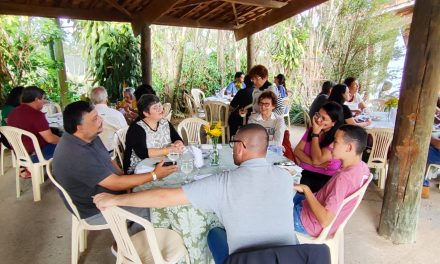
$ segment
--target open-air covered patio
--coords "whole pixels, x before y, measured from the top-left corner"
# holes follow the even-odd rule
[[[363,158],[376,176],[365,176],[356,192],[362,202],[343,228],[321,239],[329,245],[332,262],[347,263],[440,263],[436,258],[440,219],[440,194],[436,172],[431,180],[425,176],[430,137],[439,129],[432,122],[440,79],[440,55],[437,44],[440,39],[440,5],[435,1],[391,1],[377,12],[378,21],[389,14],[403,17],[399,32],[405,41],[406,53],[398,97],[383,97],[384,88],[374,98],[371,81],[387,69],[362,71],[363,79],[349,81],[353,68],[344,67],[347,58],[331,65],[342,73],[326,78],[316,57],[298,65],[294,52],[317,54],[313,49],[326,41],[315,38],[307,48],[299,37],[285,40],[277,48],[291,50],[290,54],[280,53],[267,60],[270,75],[260,61],[266,55],[259,47],[264,39],[256,38],[259,32],[326,2],[332,8],[337,1],[257,0],[214,0],[142,1],[131,0],[81,1],[14,1],[0,0],[0,15],[33,16],[56,18],[55,23],[60,29],[72,22],[61,22],[61,18],[122,22],[129,23],[134,37],[139,37],[139,53],[131,54],[129,59],[141,61],[140,72],[131,71],[114,85],[119,69],[116,65],[104,66],[103,73],[113,72],[113,76],[104,78],[105,82],[94,81],[105,87],[105,101],[87,91],[87,99],[97,105],[103,102],[123,113],[125,130],[103,121],[101,136],[103,153],[109,152],[113,160],[121,165],[120,174],[146,174],[148,180],[121,190],[132,189],[137,192],[157,187],[174,187],[212,175],[235,170],[237,149],[246,149],[247,140],[236,129],[254,119],[264,122],[266,107],[270,107],[270,120],[279,117],[282,122],[284,140],[269,130],[267,159],[270,163],[300,168],[287,171],[299,182],[304,160],[304,137],[307,127],[311,143],[316,136],[321,141],[328,131],[322,123],[331,111],[319,106],[316,113],[308,108],[324,78],[347,84],[331,85],[335,89],[342,88],[354,98],[357,92],[350,91],[353,81],[363,86],[368,108],[356,102],[354,108],[345,106],[350,114],[339,121],[364,127],[371,136],[368,142],[370,158]],[[6,263],[67,263],[110,263],[116,260],[110,252],[118,220],[91,231],[74,235],[72,223],[96,225],[70,213],[61,201],[51,172],[46,180],[42,168],[54,162],[35,148],[37,161],[21,161],[29,158],[24,145],[21,154],[8,129],[15,121],[13,115],[1,130],[11,144],[17,156],[7,150],[2,157],[2,176],[0,188],[0,208],[4,213],[0,255]],[[220,69],[215,78],[206,71],[206,86],[195,87],[193,79],[198,79],[182,69],[187,37],[178,38],[179,31],[172,31],[180,45],[175,59],[172,66],[154,61],[153,49],[166,53],[167,44],[154,43],[151,28],[158,25],[195,28],[219,30],[217,62]],[[193,263],[213,262],[205,237],[210,230],[224,226],[215,214],[206,214],[195,208],[174,201],[173,206],[151,210],[151,222],[157,227],[174,229],[178,241],[171,246],[183,246],[179,257],[183,262],[185,256]],[[54,103],[56,114],[44,109],[49,125],[76,136],[77,131],[64,130],[62,116],[59,111],[74,101],[65,66],[57,67],[58,95],[45,93],[60,100]],[[171,140],[166,146],[152,145],[144,141],[147,155],[138,157],[132,126],[143,120],[145,131],[157,132],[162,118],[168,127]],[[299,85],[286,90],[283,100],[280,89],[265,95],[266,84],[275,71],[286,72],[291,79],[289,85]],[[51,57],[56,61],[65,63],[61,36],[49,41]],[[164,155],[173,162],[179,159],[180,172],[156,172]],[[0,71],[1,89],[10,88],[12,76],[7,77],[9,61],[0,58]],[[378,47],[380,41],[370,39],[368,48],[363,49],[365,58],[373,54],[382,57],[387,44]],[[208,54],[213,50],[197,40],[210,37],[208,31],[197,32],[192,37],[192,45]],[[256,88],[245,105],[238,105],[233,97],[244,91],[249,83]],[[229,59],[235,62],[236,75],[231,87],[225,83],[225,71],[235,71],[227,68]],[[144,83],[145,94],[157,92],[160,98],[144,96],[130,103],[137,94],[132,87]],[[389,141],[381,147],[382,157],[376,157],[377,139],[387,133]],[[310,164],[327,167],[335,154],[331,148],[328,162],[316,163],[314,154],[310,154]],[[106,28],[84,23],[80,26],[98,35]],[[156,122],[150,111],[154,105],[161,115],[154,130],[147,121]],[[339,23],[331,19],[314,21],[312,12],[310,23],[328,22],[327,31]],[[236,55],[224,55],[223,43],[229,42]],[[301,31],[286,23],[290,35],[301,36]],[[168,73],[167,77],[154,75],[155,65]],[[330,93],[329,101],[343,105],[349,99],[338,100]],[[295,72],[311,78],[300,82],[294,78]],[[203,157],[211,166],[197,166],[197,159]],[[33,180],[21,179],[24,166]],[[228,122],[234,111],[239,125]],[[151,100],[143,112],[139,111],[147,97]],[[183,150],[191,152],[191,159],[185,160]],[[328,224],[333,225],[343,205]],[[431,193],[428,199],[421,199],[423,182],[424,195]],[[204,60],[203,55],[191,62],[195,64]],[[233,40],[221,32],[233,32]],[[12,188],[15,181],[22,183],[16,189]],[[81,253],[74,255],[74,244]],[[279,35],[267,40],[275,43]],[[104,139],[110,135],[110,147]],[[111,218],[107,213],[103,215],[108,222]],[[243,68],[250,78],[244,79]],[[327,51],[331,54],[336,42]],[[276,86],[281,80],[274,76]],[[366,194],[362,199],[365,181]],[[212,84],[219,80],[220,87]],[[55,164],[56,170],[63,166]],[[117,87],[109,89],[106,85]]]

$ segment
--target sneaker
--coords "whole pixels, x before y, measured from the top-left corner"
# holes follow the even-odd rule
[[[19,177],[26,179],[30,179],[31,177],[31,173],[25,168],[20,168]]]
[[[116,241],[112,244],[111,248],[111,252],[116,258],[117,256],[117,245]]]

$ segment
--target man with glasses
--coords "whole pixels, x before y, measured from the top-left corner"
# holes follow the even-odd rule
[[[287,171],[273,165],[266,160],[268,141],[268,134],[263,126],[256,124],[249,124],[239,129],[234,139],[229,142],[233,149],[233,159],[238,168],[196,181],[178,188],[164,188],[123,195],[100,194],[94,197],[94,201],[99,209],[104,210],[108,207],[114,206],[155,207],[166,207],[191,204],[196,208],[214,212],[219,218],[225,229],[217,228],[212,229],[208,235],[208,244],[216,263],[224,263],[229,254],[248,248],[293,245],[298,243],[290,221],[293,210],[288,200],[293,198],[294,192],[291,188],[293,184],[293,179]]]
[[[24,89],[22,94],[21,105],[15,108],[8,117],[8,125],[28,131],[35,135],[41,148],[44,158],[48,159],[52,158],[56,145],[59,141],[60,138],[56,135],[52,133],[45,115],[41,110],[46,103],[45,92],[41,89],[35,86],[29,86]],[[24,136],[23,143],[28,152],[32,154],[35,150],[30,138]],[[34,162],[39,161],[35,154],[31,156]]]

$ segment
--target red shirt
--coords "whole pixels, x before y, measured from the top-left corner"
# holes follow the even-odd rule
[[[30,132],[34,134],[38,141],[41,148],[48,144],[39,133],[50,129],[49,125],[44,113],[40,111],[33,108],[26,104],[22,104],[17,107],[9,114],[8,119],[8,125],[22,129]],[[29,154],[35,152],[31,139],[27,137],[23,137],[23,143]]]

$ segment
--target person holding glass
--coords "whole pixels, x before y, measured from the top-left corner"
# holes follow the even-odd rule
[[[330,102],[323,105],[315,115],[312,120],[312,128],[307,129],[301,140],[296,147],[294,151],[296,158],[296,163],[303,169],[300,183],[309,186],[312,191],[317,193],[338,170],[341,166],[341,162],[332,158],[333,141],[334,141],[336,131],[343,124],[342,109],[341,105],[334,102]]]
[[[259,96],[258,101],[259,109],[259,113],[255,113],[251,115],[249,119],[249,123],[253,123],[261,125],[266,128],[269,136],[269,147],[275,146],[275,152],[281,152],[282,156],[282,144],[284,133],[286,127],[284,121],[282,117],[273,113],[276,105],[277,99],[276,95],[271,91],[265,91]]]
[[[156,95],[148,94],[144,94],[137,103],[138,111],[138,117],[130,126],[127,132],[126,139],[126,148],[124,154],[124,172],[128,174],[133,174],[137,164],[145,158],[150,158],[164,156],[171,154],[178,154],[172,156],[177,156],[181,154],[184,148],[183,141],[173,126],[167,120],[163,118],[163,108],[158,97]]]

